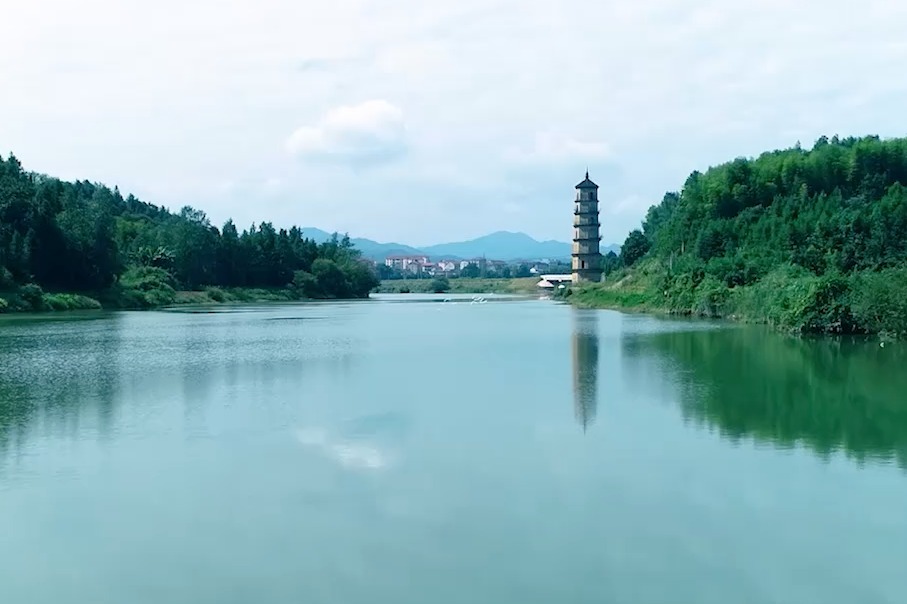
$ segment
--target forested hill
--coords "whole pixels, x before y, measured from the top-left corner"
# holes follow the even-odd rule
[[[882,140],[876,136],[860,138],[820,138],[811,150],[793,148],[765,153],[754,159],[741,158],[688,176],[681,192],[667,193],[659,204],[650,208],[640,230],[631,232],[623,246],[620,262],[610,259],[610,284],[586,296],[625,301],[639,306],[664,307],[672,312],[739,317],[764,321],[803,331],[838,332],[907,332],[907,139]]]
[[[0,310],[16,305],[39,309],[49,301],[43,291],[87,293],[123,306],[148,306],[171,303],[177,289],[198,290],[210,285],[226,288],[288,288],[301,297],[364,297],[377,283],[374,273],[346,239],[317,243],[303,237],[299,228],[277,229],[266,221],[240,232],[230,220],[220,230],[211,224],[203,212],[186,206],[177,214],[88,181],[67,182],[25,171],[13,154],[6,159],[0,158],[0,295]]]

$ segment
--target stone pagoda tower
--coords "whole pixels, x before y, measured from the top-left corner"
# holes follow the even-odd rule
[[[597,282],[601,280],[602,274],[602,258],[600,252],[600,229],[598,199],[597,195],[598,185],[591,181],[587,170],[583,181],[576,185],[576,193],[574,215],[574,231],[572,251],[572,279],[573,283],[582,282]]]

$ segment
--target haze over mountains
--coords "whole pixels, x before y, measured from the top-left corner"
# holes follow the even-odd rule
[[[469,259],[483,256],[490,259],[509,261],[517,260],[568,259],[571,253],[571,244],[554,240],[538,241],[524,233],[518,232],[499,231],[478,238],[466,241],[436,244],[419,248],[399,243],[383,243],[365,238],[351,238],[352,243],[369,259],[380,260],[392,255],[424,254],[434,259]],[[303,235],[318,242],[325,241],[331,237],[331,233],[314,227],[302,228]],[[619,245],[602,245],[602,253],[606,254],[610,251],[619,252]]]

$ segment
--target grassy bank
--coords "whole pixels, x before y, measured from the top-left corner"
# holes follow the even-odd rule
[[[788,332],[839,334],[878,334],[888,337],[907,337],[907,266],[844,275],[832,273],[819,276],[796,265],[781,265],[753,284],[730,287],[710,275],[693,273],[673,273],[656,259],[645,259],[631,269],[614,272],[607,282],[576,287],[565,292],[564,297],[576,306],[653,312],[687,316],[708,317],[767,324]]]
[[[533,293],[537,291],[538,278],[452,278],[447,281],[448,288],[438,288],[439,284],[433,279],[417,279],[383,280],[375,291],[377,293],[435,293],[437,289],[452,293],[501,294],[510,294]]]
[[[177,291],[170,288],[151,288],[143,290],[113,288],[92,296],[80,294],[42,292],[38,286],[26,286],[15,291],[0,293],[0,313],[24,312],[28,313],[110,309],[127,310],[151,309],[177,305],[204,305],[224,303],[249,303],[294,301],[308,299],[293,288],[230,288],[210,287],[196,291]]]
[[[11,291],[0,292],[0,313],[89,310],[97,310],[102,308],[101,303],[95,298],[80,294],[44,292],[38,285],[27,285]]]
[[[149,270],[138,274],[133,274],[106,290],[92,295],[44,292],[39,286],[30,284],[11,291],[0,292],[0,312],[39,312],[106,309],[149,309],[177,305],[232,303],[279,302],[311,299],[323,299],[323,296],[306,296],[300,288],[291,286],[283,288],[241,288],[207,287],[201,290],[187,291],[175,289],[173,281],[160,271]],[[448,292],[455,293],[491,293],[506,294],[533,293],[537,290],[535,278],[512,279],[476,279],[450,279]],[[375,289],[375,293],[433,293],[437,284],[433,279],[385,280]]]

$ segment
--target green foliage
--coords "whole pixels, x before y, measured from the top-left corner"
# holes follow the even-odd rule
[[[362,261],[356,260],[348,262],[341,267],[346,276],[349,285],[348,296],[356,298],[364,298],[368,297],[369,293],[379,286],[380,282],[377,277],[376,273],[369,265]]]
[[[433,293],[442,293],[446,292],[450,290],[450,281],[444,276],[433,279],[430,286]]]
[[[100,303],[94,299],[80,294],[47,293],[39,286],[35,284],[26,284],[18,289],[6,298],[0,298],[0,312],[14,311],[19,312],[86,310],[96,310],[101,308]]]
[[[0,266],[0,291],[8,291],[14,289],[16,285],[11,272],[4,266]]]
[[[209,298],[215,302],[226,302],[230,299],[228,295],[222,288],[216,287],[207,287],[204,291]]]
[[[646,255],[651,247],[651,243],[639,229],[630,232],[621,248],[621,252],[620,256],[625,266],[631,266]]]
[[[852,333],[862,331],[855,322],[850,308],[851,284],[847,278],[839,274],[815,275],[795,265],[785,265],[770,274],[763,280],[751,287],[738,292],[738,307],[740,315],[750,320],[768,323],[788,330],[800,332]]]
[[[101,305],[98,300],[82,295],[77,294],[55,293],[45,293],[42,298],[42,310],[55,311],[96,310],[101,309]]]
[[[907,273],[907,265],[894,268],[884,269],[878,272],[866,272],[856,277],[852,310],[856,322],[869,331],[903,337],[907,335]]]
[[[460,275],[464,278],[478,278],[481,273],[479,266],[475,263],[470,263],[461,269]]]
[[[621,267],[621,261],[619,256],[612,251],[609,251],[602,259],[602,266],[603,274],[607,277],[613,273]]]
[[[119,281],[120,291],[119,299],[121,306],[129,308],[147,308],[165,306],[173,303],[176,298],[176,292],[172,275],[162,268],[147,266],[133,266],[126,270]]]
[[[312,263],[312,273],[316,279],[319,293],[325,297],[344,297],[348,295],[350,286],[346,276],[343,271],[334,260],[327,258],[319,258]]]
[[[312,264],[322,259],[334,264],[321,264],[322,279],[318,291],[318,297],[364,297],[379,283],[373,268],[361,259],[347,237],[336,236],[321,245],[303,237],[300,228],[277,229],[268,221],[241,231],[229,220],[220,230],[211,224],[204,212],[186,205],[176,214],[129,196],[124,198],[118,190],[85,181],[67,182],[24,171],[13,155],[6,159],[0,158],[0,291],[14,292],[18,286],[31,283],[51,291],[103,293],[105,302],[130,307],[157,306],[173,302],[177,290],[213,287],[271,290],[290,286],[296,270],[316,274]],[[27,291],[24,299],[20,293],[8,308],[31,308],[36,297]],[[202,296],[213,300],[219,293]]]
[[[149,246],[141,245],[131,255],[134,264],[138,266],[147,266],[161,268],[165,270],[172,270],[175,262],[175,257],[172,251],[162,245],[155,248]]]
[[[43,297],[44,293],[41,287],[33,283],[29,283],[20,288],[18,294],[22,301],[32,310],[41,310]]]
[[[641,229],[631,232],[622,249],[621,258],[632,273],[648,272],[661,277],[631,280],[612,268],[609,283],[594,287],[585,297],[624,303],[627,289],[635,300],[673,313],[731,317],[768,323],[797,332],[907,334],[907,280],[904,276],[907,249],[907,139],[884,140],[872,135],[864,138],[820,139],[810,152],[798,147],[765,153],[754,159],[739,158],[703,172],[692,172],[679,193],[666,193],[661,203],[649,209]]]
[[[319,297],[321,292],[317,277],[309,272],[303,271],[296,271],[294,274],[293,285],[299,293],[300,297],[315,298]]]

